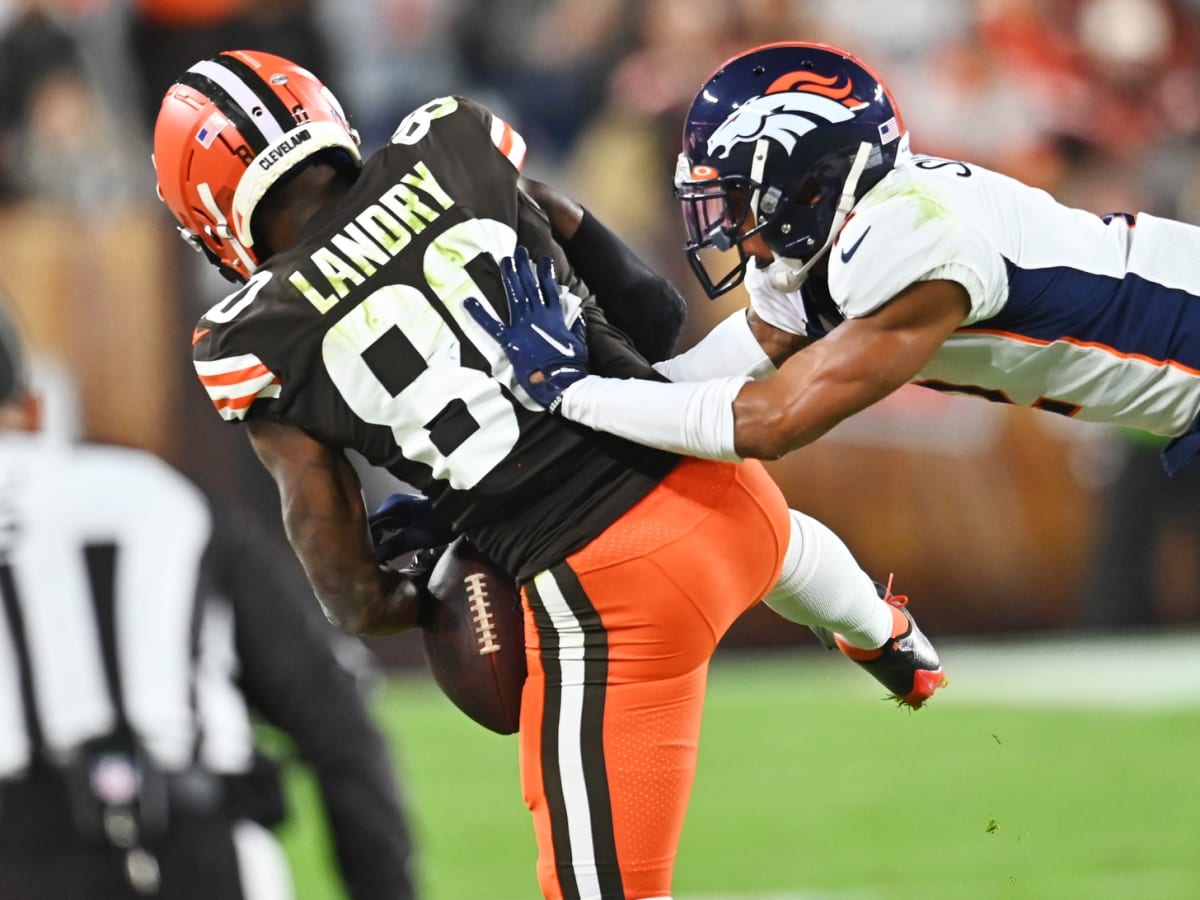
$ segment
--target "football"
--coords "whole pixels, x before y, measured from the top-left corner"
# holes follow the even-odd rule
[[[441,555],[430,576],[427,599],[421,623],[425,656],[434,679],[446,696],[464,713],[484,727],[504,735],[518,731],[521,695],[526,673],[523,614],[519,590],[514,579],[461,536]]]

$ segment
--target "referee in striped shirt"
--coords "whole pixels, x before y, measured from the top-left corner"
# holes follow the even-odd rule
[[[278,780],[255,749],[249,708],[287,732],[320,784],[346,892],[352,900],[410,900],[414,895],[409,832],[385,743],[369,718],[353,676],[339,663],[332,642],[342,638],[323,620],[303,583],[236,521],[219,521],[197,487],[154,456],[125,448],[64,444],[37,433],[37,401],[28,387],[22,348],[12,317],[0,302],[0,900],[118,900],[156,896],[168,900],[288,900],[293,894],[285,860],[267,828],[285,816]]]

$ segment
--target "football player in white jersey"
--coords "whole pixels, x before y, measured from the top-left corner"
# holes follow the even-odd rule
[[[860,60],[830,46],[779,42],[732,57],[702,86],[688,113],[674,185],[688,226],[687,258],[709,296],[716,297],[744,280],[751,301],[685,354],[657,366],[675,385],[587,377],[569,333],[542,305],[519,302],[540,292],[532,269],[512,282],[519,295],[511,328],[491,327],[548,403],[569,419],[655,446],[710,458],[778,458],[909,382],[1089,420],[1129,426],[1173,438],[1163,454],[1167,471],[1179,471],[1200,448],[1200,228],[1144,214],[1101,216],[1063,206],[1046,193],[971,163],[911,154],[899,109],[881,79]],[[709,249],[736,251],[737,265],[714,279],[704,262]]]

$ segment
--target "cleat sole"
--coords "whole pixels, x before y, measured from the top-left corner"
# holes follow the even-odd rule
[[[948,685],[948,680],[942,669],[937,670],[920,670],[914,674],[914,689],[906,695],[895,697],[898,703],[917,709],[938,690]]]

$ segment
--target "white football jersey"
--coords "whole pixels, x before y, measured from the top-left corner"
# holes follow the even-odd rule
[[[913,381],[926,386],[1177,437],[1165,454],[1168,469],[1178,471],[1200,448],[1196,419],[1200,408],[1200,228],[1144,214],[1104,217],[1061,205],[1045,192],[970,163],[920,156],[907,158],[860,200],[829,251],[828,297],[815,281],[790,294],[775,290],[752,265],[746,279],[753,309],[767,322],[792,333],[820,335],[844,319],[869,315],[913,282],[951,279],[966,288],[972,308],[961,325]]]

